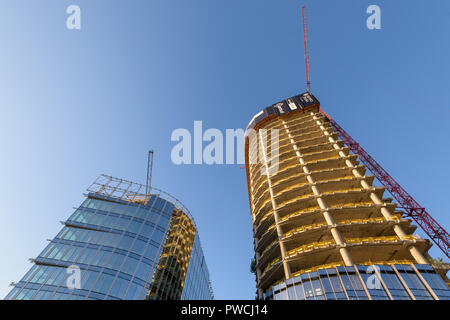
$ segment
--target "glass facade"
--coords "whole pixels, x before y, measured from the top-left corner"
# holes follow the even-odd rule
[[[210,285],[209,273],[200,243],[200,239],[198,235],[195,236],[185,280],[184,289],[182,293],[181,299],[184,300],[201,299],[206,300],[213,296],[212,289]]]
[[[131,201],[121,198],[108,196],[101,192],[94,193],[90,192],[84,202],[64,223],[64,227],[33,262],[33,266],[4,299],[10,299],[61,300],[74,299],[115,300],[120,299],[135,300],[146,299],[150,286],[159,267],[164,245],[176,222],[176,213],[183,212],[178,207],[176,202],[165,199],[158,195],[147,196],[144,201]],[[186,272],[178,277],[177,294],[170,298],[209,299],[213,298],[206,267],[202,270],[197,270],[194,280],[185,281]],[[183,249],[189,256],[200,255],[204,261],[201,250],[194,252],[192,245]],[[198,235],[192,220],[184,214],[192,226],[191,231],[198,240]],[[191,266],[189,259],[185,266],[189,275],[189,268],[196,268],[195,263]],[[206,281],[200,284],[196,281]],[[206,287],[208,291],[201,291]]]
[[[450,289],[430,265],[376,265],[372,266],[358,265],[355,267],[341,267],[322,269],[312,272],[305,273],[298,276],[281,282],[273,286],[264,293],[264,299],[269,300],[386,300],[450,300]]]

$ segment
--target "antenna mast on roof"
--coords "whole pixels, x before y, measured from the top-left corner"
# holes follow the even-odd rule
[[[148,153],[148,163],[147,170],[146,189],[146,198],[149,196],[151,188],[152,169],[153,163],[153,157],[154,151],[152,150],[151,149]]]

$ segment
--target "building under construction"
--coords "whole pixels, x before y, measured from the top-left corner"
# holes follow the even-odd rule
[[[416,228],[392,199],[384,197],[385,188],[373,186],[374,176],[366,173],[366,166],[360,162],[361,157],[345,144],[327,117],[321,113],[319,101],[308,92],[282,101],[264,109],[253,118],[247,127],[245,146],[246,168],[249,198],[253,227],[257,291],[258,299],[429,299],[450,299],[450,290],[439,273],[445,278],[445,266],[436,271],[430,264],[427,252],[431,245],[429,240],[413,235]]]

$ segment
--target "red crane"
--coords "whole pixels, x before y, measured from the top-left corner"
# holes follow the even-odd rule
[[[395,179],[390,176],[388,172],[357,143],[342,127],[327,114],[324,110],[320,109],[321,114],[327,118],[340,137],[353,153],[358,155],[359,158],[396,200],[399,204],[401,208],[405,210],[405,215],[412,218],[448,257],[450,257],[450,237],[448,232],[435,220],[431,216],[423,207],[419,205]]]
[[[426,210],[415,201],[413,197],[406,192],[396,180],[391,177],[385,169],[384,169],[335,121],[323,110],[320,108],[320,113],[325,116],[336,131],[341,139],[350,149],[353,153],[359,156],[359,158],[364,164],[388,191],[399,204],[402,209],[405,210],[405,215],[412,218],[446,255],[450,259],[450,237],[448,232],[435,220],[431,216]],[[306,84],[308,93],[310,92],[309,69],[309,63],[308,44],[306,24],[306,9],[304,5],[302,8],[303,28],[305,52],[305,60]]]
[[[307,92],[310,93],[310,85],[309,64],[309,55],[308,44],[307,29],[306,12],[306,8],[304,5],[302,8],[302,18],[303,26],[304,46],[305,66],[306,80],[306,84]]]

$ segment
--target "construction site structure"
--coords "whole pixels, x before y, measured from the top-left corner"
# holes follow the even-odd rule
[[[429,240],[413,235],[416,228],[391,199],[383,197],[385,188],[373,186],[374,176],[366,174],[366,166],[360,162],[360,156],[351,152],[329,121],[320,111],[320,103],[313,94],[307,92],[273,104],[255,115],[247,127],[245,145],[246,169],[250,207],[252,217],[255,254],[255,266],[258,297],[268,299],[450,299],[450,290],[442,278],[431,265],[427,253],[431,245]],[[447,267],[443,266],[438,272],[445,277]]]
[[[390,176],[388,172],[372,157],[334,120],[322,109],[318,108],[320,112],[335,130],[339,137],[349,149],[353,153],[358,155],[361,161],[396,200],[407,216],[413,218],[428,236],[443,252],[450,259],[450,234],[421,206],[418,203],[394,178]],[[307,93],[310,93],[310,69],[308,42],[308,38],[306,12],[306,6],[302,6],[301,11],[303,32],[306,85]]]
[[[159,189],[151,187],[149,177],[145,185],[101,174],[90,186],[85,200],[63,224],[62,229],[36,258],[29,259],[34,264],[20,281],[12,284],[13,288],[5,299],[10,300],[79,300],[208,300],[214,298],[209,278],[209,273],[200,243],[198,231],[193,218],[189,211],[178,199]],[[72,287],[67,287],[71,276],[74,280],[77,274],[80,281]]]

